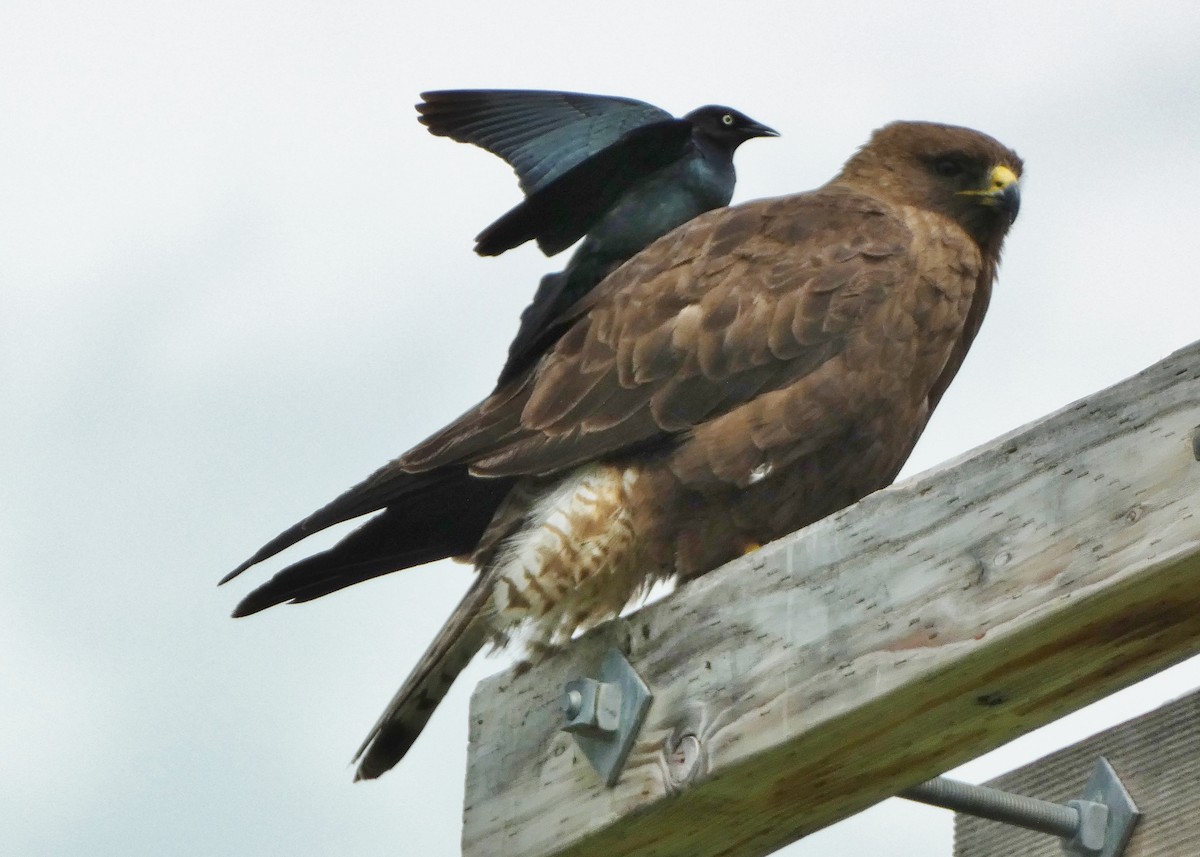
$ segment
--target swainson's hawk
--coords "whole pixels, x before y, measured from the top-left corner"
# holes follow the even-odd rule
[[[403,757],[457,674],[484,644],[519,637],[536,653],[612,616],[651,582],[669,577],[687,580],[852,503],[893,480],[967,352],[986,310],[1003,240],[1017,212],[1021,159],[997,141],[970,129],[904,121],[880,129],[831,182],[816,191],[712,211],[663,237],[621,267],[568,313],[566,333],[542,359],[450,425],[273,540],[229,577],[319,530],[366,513],[384,511],[330,549],[288,567],[247,596],[234,615],[243,616],[286,601],[306,601],[374,576],[448,556],[469,556],[479,571],[472,586],[360,749],[359,779],[379,776]]]

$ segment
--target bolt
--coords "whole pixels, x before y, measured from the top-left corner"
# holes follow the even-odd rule
[[[1079,827],[1075,834],[1067,843],[1067,848],[1086,854],[1100,853],[1105,844],[1109,817],[1109,808],[1105,804],[1086,800],[1072,800],[1067,802],[1067,806],[1075,808],[1079,813]]]
[[[939,777],[901,792],[902,797],[1042,832],[1068,839],[1076,835],[1080,826],[1080,813],[1078,808],[1013,794],[989,787],[972,785],[943,777]]]
[[[565,690],[560,699],[560,707],[564,714],[569,720],[574,720],[578,716],[582,708],[583,700],[582,695],[579,690],[573,689]]]
[[[594,737],[604,737],[617,731],[620,722],[621,692],[617,685],[588,678],[580,678],[568,682],[560,698],[560,706],[567,722],[562,726],[565,730]]]

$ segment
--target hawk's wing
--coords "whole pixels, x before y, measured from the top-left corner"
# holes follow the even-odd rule
[[[446,90],[422,93],[423,102],[417,105],[421,122],[434,134],[477,145],[507,161],[517,173],[521,188],[527,195],[534,193],[571,168],[616,142],[631,130],[650,123],[673,120],[670,113],[644,102],[627,98],[568,92],[529,90]]]
[[[883,337],[898,341],[915,337],[911,316],[874,318],[872,313],[890,291],[912,288],[911,232],[882,202],[833,186],[818,191],[709,212],[662,238],[611,275],[559,321],[570,328],[546,357],[442,430],[276,537],[230,574],[226,580],[324,528],[379,509],[390,511],[367,526],[387,543],[351,574],[323,554],[304,562],[328,565],[335,580],[304,584],[305,599],[405,565],[469,550],[515,477],[546,474],[606,457],[630,456],[687,443],[676,464],[688,480],[718,479],[740,484],[779,447],[799,455],[798,437],[814,449],[835,439],[861,415],[862,402],[897,382],[886,366],[861,365],[850,358],[856,353],[887,353],[870,345]],[[440,516],[466,525],[453,539],[438,538],[429,523]],[[287,599],[299,591],[289,578],[279,583]]]
[[[603,458],[651,450],[691,437],[705,422],[749,408],[742,416],[761,425],[747,425],[742,444],[769,444],[782,430],[818,445],[853,421],[852,397],[869,394],[873,381],[865,371],[845,372],[845,378],[825,377],[845,370],[833,361],[854,337],[901,336],[871,314],[890,291],[907,287],[912,274],[911,235],[904,223],[879,201],[832,185],[818,191],[711,212],[665,236],[616,272],[570,312],[577,318],[552,350],[528,374],[506,386],[393,464],[400,471],[414,472],[451,465],[465,465],[478,476],[542,475]],[[820,379],[823,389],[844,387],[842,401],[807,401],[802,388],[807,378]],[[712,462],[712,473],[735,482],[750,478],[731,462]],[[786,389],[793,391],[785,400],[765,394]]]

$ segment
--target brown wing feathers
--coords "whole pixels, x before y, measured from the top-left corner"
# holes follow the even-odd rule
[[[783,199],[765,206],[700,218],[690,224],[691,240],[673,241],[673,249],[689,246],[696,257],[644,279],[636,259],[613,275],[594,295],[614,294],[612,301],[594,304],[539,366],[515,388],[504,389],[469,416],[417,447],[400,461],[405,468],[422,469],[468,460],[476,475],[544,474],[670,438],[761,393],[794,382],[837,353],[843,333],[881,293],[868,268],[883,268],[889,257],[879,254],[880,239],[852,251],[833,249],[844,261],[831,263],[820,254],[796,256],[788,271],[773,269],[773,280],[755,270],[739,275],[755,256],[780,252],[779,238],[747,226],[730,227],[742,221],[758,228],[766,219],[819,217],[824,208],[820,195]],[[893,221],[890,246],[902,246],[904,228]],[[791,284],[788,292],[775,296],[770,282]],[[771,327],[764,341],[760,325],[770,317]],[[709,256],[715,246],[725,250],[721,256]]]

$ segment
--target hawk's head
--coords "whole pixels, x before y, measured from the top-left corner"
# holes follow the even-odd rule
[[[1017,154],[991,137],[968,128],[924,122],[895,122],[876,131],[866,145],[849,160],[838,179],[885,197],[888,201],[942,213],[956,221],[973,237],[987,256],[995,256],[1019,209],[1019,180],[1024,166]]]

